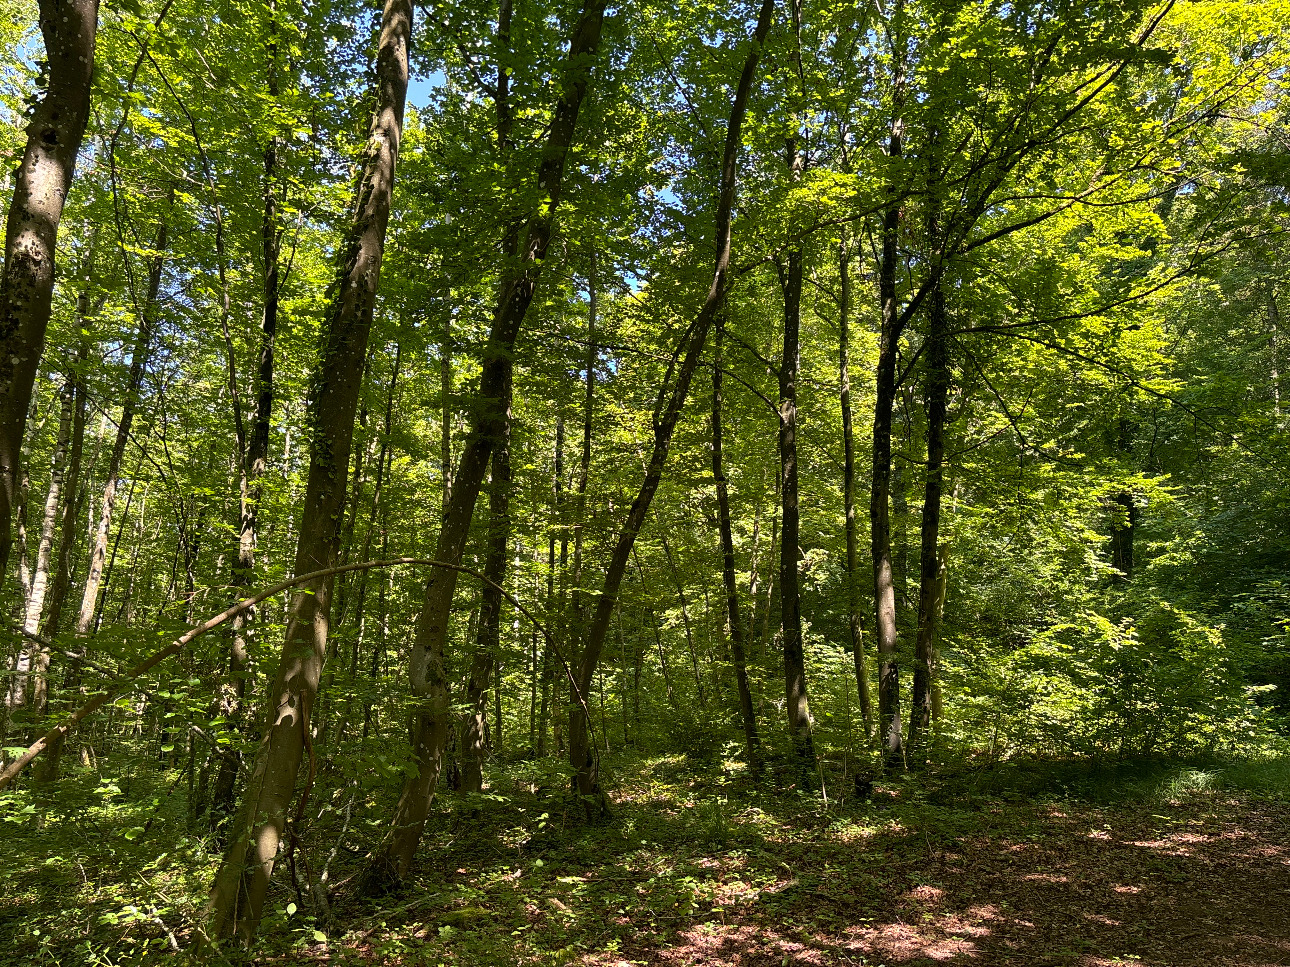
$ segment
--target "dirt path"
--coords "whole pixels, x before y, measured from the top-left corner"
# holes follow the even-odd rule
[[[724,923],[704,923],[680,929],[665,944],[637,943],[626,959],[592,957],[598,963],[762,967],[789,965],[1042,965],[1086,967],[1132,964],[1144,967],[1267,967],[1290,964],[1290,812],[1284,805],[1260,805],[1215,798],[1153,808],[1164,812],[1007,806],[1007,832],[977,830],[952,838],[912,829],[884,842],[822,840],[797,846],[785,864],[796,872],[761,890],[753,903],[730,897]]]

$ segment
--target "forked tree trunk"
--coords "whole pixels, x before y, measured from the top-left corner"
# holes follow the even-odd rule
[[[354,420],[379,280],[401,139],[414,8],[410,0],[386,0],[376,64],[376,103],[355,198],[355,218],[339,251],[337,276],[324,327],[324,344],[311,395],[312,438],[306,495],[295,561],[297,575],[335,566],[338,555],[338,523],[343,515]],[[248,778],[240,809],[230,830],[229,844],[212,887],[204,927],[207,942],[235,938],[247,944],[256,932],[306,750],[310,752],[312,776],[312,726],[310,721],[325,655],[334,575],[313,580],[292,596],[285,641],[266,704],[263,725],[265,735]]]
[[[724,304],[731,253],[731,233],[742,125],[761,52],[773,18],[774,0],[763,0],[730,110],[719,181],[715,225],[716,256],[711,284],[704,302],[677,354],[680,361],[671,392],[655,424],[654,443],[643,481],[616,540],[601,591],[579,655],[574,684],[576,688],[571,715],[569,753],[575,773],[576,790],[582,797],[589,816],[602,814],[606,806],[599,785],[597,758],[590,742],[588,710],[585,703],[602,652],[631,552],[662,478],[672,437],[709,332]]]
[[[7,216],[3,273],[0,277],[0,585],[6,577],[12,539],[11,524],[20,473],[21,450],[36,372],[42,355],[51,308],[55,274],[56,237],[90,111],[91,81],[94,67],[99,0],[39,0],[39,23],[44,41],[46,87],[26,126],[27,141]]]
[[[512,368],[511,353],[535,293],[564,187],[565,161],[574,143],[578,115],[589,85],[590,70],[600,43],[606,0],[585,0],[562,69],[560,96],[546,135],[537,177],[539,203],[527,219],[513,259],[509,259],[489,339],[483,348],[480,387],[437,543],[435,559],[454,565],[460,562],[492,448],[502,435]],[[410,658],[409,677],[418,708],[411,727],[417,771],[404,784],[388,839],[377,852],[364,878],[368,890],[382,889],[403,879],[410,870],[442,769],[444,749],[452,729],[451,703],[444,656],[458,572],[441,568],[433,572],[426,585]]]

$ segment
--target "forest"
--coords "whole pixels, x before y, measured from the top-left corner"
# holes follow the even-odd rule
[[[1290,949],[1290,643],[1290,386],[1281,307],[1290,296],[1290,0],[740,0],[703,9],[687,0],[0,0],[0,146],[7,208],[0,309],[0,964],[126,965],[156,962],[459,965],[1272,965]]]

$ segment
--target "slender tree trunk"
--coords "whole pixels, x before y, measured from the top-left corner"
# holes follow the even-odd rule
[[[589,814],[603,813],[605,806],[599,784],[597,758],[590,741],[586,700],[607,635],[630,554],[661,480],[673,433],[688,394],[690,383],[711,327],[722,308],[726,292],[731,250],[731,231],[742,126],[761,51],[773,19],[774,0],[763,0],[730,110],[720,176],[715,224],[716,256],[710,289],[678,354],[680,361],[671,392],[656,421],[654,444],[643,481],[619,533],[595,610],[581,649],[575,677],[576,691],[571,719],[569,753],[578,793],[583,797]]]
[[[510,455],[510,386],[504,388],[506,413],[502,434],[491,452],[492,478],[489,497],[490,505],[489,542],[484,573],[489,582],[483,590],[476,646],[472,661],[466,699],[467,709],[461,741],[463,770],[462,787],[466,792],[482,791],[482,770],[489,681],[497,674],[501,632],[502,588],[505,580],[510,533],[510,493],[512,486]]]
[[[40,534],[30,586],[25,604],[22,629],[29,638],[23,642],[17,670],[11,685],[9,705],[21,706],[29,702],[28,675],[40,666],[42,646],[33,640],[38,635],[48,589],[53,545],[70,442],[75,402],[76,375],[68,374],[60,394],[61,400],[59,426],[51,467],[50,484],[43,510]]]
[[[840,391],[844,452],[844,505],[846,544],[846,572],[848,611],[848,625],[862,718],[866,735],[872,736],[874,727],[867,658],[864,651],[863,634],[863,611],[858,548],[858,529],[856,499],[855,449],[851,395],[850,364],[850,333],[851,293],[850,272],[851,254],[848,238],[844,233],[839,252],[839,361]]]
[[[0,276],[0,585],[6,577],[11,544],[11,523],[20,475],[20,459],[36,372],[43,352],[54,288],[56,238],[64,206],[72,185],[76,159],[89,117],[99,0],[39,0],[39,23],[44,41],[45,89],[26,126],[27,141],[7,215],[3,272]]]
[[[948,317],[943,286],[939,281],[930,293],[928,333],[924,347],[927,424],[927,466],[921,528],[919,600],[908,743],[911,756],[919,751],[924,734],[930,726],[933,706],[933,653],[944,584],[939,547],[943,484],[944,438],[950,378]],[[934,213],[929,219],[934,249],[940,239]]]
[[[712,413],[712,466],[717,496],[719,532],[722,557],[722,569],[726,603],[726,616],[736,681],[737,698],[745,740],[745,752],[750,772],[755,775],[761,772],[760,745],[755,714],[748,682],[744,627],[740,613],[727,480],[723,465],[722,380],[724,319],[719,317],[715,326]],[[752,592],[755,597],[755,577]],[[626,721],[624,712],[624,734]]]
[[[132,350],[130,370],[114,445],[109,460],[98,527],[92,545],[89,566],[75,633],[82,638],[92,632],[107,553],[107,547],[125,450],[130,438],[130,434],[158,320],[160,287],[167,244],[167,215],[161,220],[153,246],[156,253],[150,264],[146,301],[141,311],[136,338]]]
[[[796,390],[799,370],[801,305],[804,265],[801,247],[794,247],[787,254],[787,270],[781,276],[784,304],[784,324],[782,358],[779,369],[779,449],[782,481],[781,496],[780,579],[781,625],[783,642],[786,709],[791,742],[804,780],[814,771],[815,758],[805,669],[800,596],[800,519],[797,459],[797,415]],[[802,160],[795,138],[789,140],[788,154],[790,171],[794,180],[800,177]]]
[[[502,434],[505,417],[505,401],[512,371],[511,352],[534,296],[562,194],[566,159],[574,142],[578,115],[589,85],[590,69],[599,46],[606,0],[585,0],[565,59],[559,99],[545,137],[537,181],[541,201],[528,218],[504,279],[490,337],[483,349],[480,389],[471,413],[469,428],[437,543],[435,559],[454,565],[460,561],[491,450]],[[410,870],[443,765],[443,750],[452,728],[451,704],[444,658],[457,571],[434,570],[426,585],[410,658],[409,677],[418,706],[411,729],[417,772],[405,782],[387,842],[378,851],[364,879],[371,890],[402,880]]]
[[[84,370],[88,354],[88,341],[82,336],[73,377],[73,389],[75,397],[70,452],[66,471],[57,563],[49,596],[49,612],[43,628],[43,637],[49,641],[56,641],[61,632],[62,618],[71,585],[71,567],[72,555],[77,545],[76,534],[84,490],[80,481],[86,423],[87,396],[84,384]],[[50,655],[42,647],[36,662],[31,699],[36,718],[44,715],[48,704]],[[78,303],[80,320],[85,324],[88,297],[83,293]]]
[[[98,526],[93,533],[86,579],[75,629],[77,638],[88,639],[96,630],[100,593],[103,589],[109,539],[123,460],[131,429],[158,319],[160,287],[167,241],[167,213],[161,220],[154,243],[155,254],[150,263],[147,293],[132,351],[130,368],[114,443],[109,459]],[[58,777],[67,733],[59,733],[47,752],[41,771],[43,781],[52,781]],[[64,684],[70,692],[79,688],[82,669],[82,658],[72,658]],[[79,654],[83,655],[88,645],[82,641]]]
[[[410,0],[386,0],[376,65],[376,104],[356,193],[355,218],[339,251],[337,275],[324,327],[325,340],[311,395],[312,440],[306,493],[295,562],[297,575],[335,566],[338,555],[338,523],[343,515],[355,413],[377,291],[403,124],[413,12]],[[306,750],[313,775],[311,710],[314,704],[326,650],[333,581],[329,575],[310,582],[292,596],[286,637],[264,713],[264,738],[254,761],[224,859],[213,883],[204,929],[206,940],[213,942],[235,937],[248,944],[257,928]]]
[[[679,570],[676,565],[670,546],[665,535],[661,535],[663,549],[681,608],[683,628],[689,655],[691,659],[693,675],[696,683],[696,692],[699,709],[706,709],[706,699],[699,668],[699,664],[687,599]]]
[[[896,364],[902,325],[897,290],[897,262],[901,212],[899,204],[893,197],[882,219],[879,282],[881,328],[876,376],[870,514],[877,648],[879,656],[879,736],[884,759],[890,767],[903,764],[902,728],[897,647],[896,604],[892,554],[890,504],[892,469],[891,437],[896,385]],[[897,159],[902,153],[904,70],[903,55],[897,54],[895,64],[893,117],[887,155]],[[897,30],[896,46],[902,42]],[[898,7],[896,17],[903,15]]]
[[[256,374],[256,403],[247,439],[239,441],[239,532],[238,555],[230,582],[236,596],[253,583],[259,534],[259,511],[263,496],[263,477],[267,469],[275,388],[274,375],[279,298],[278,171],[279,138],[271,134],[263,151],[264,179],[261,225],[261,252],[264,263],[263,302],[260,345]],[[256,614],[254,608],[239,613],[232,621],[226,680],[221,686],[218,713],[226,719],[228,731],[242,739],[249,733],[245,704],[250,638]],[[212,816],[227,815],[233,808],[237,776],[242,763],[241,751],[222,755],[210,799]],[[271,100],[278,97],[275,4],[269,4],[270,38],[267,50],[267,87]]]

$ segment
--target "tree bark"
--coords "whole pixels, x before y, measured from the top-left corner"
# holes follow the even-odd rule
[[[53,545],[69,448],[75,404],[76,375],[70,373],[66,378],[60,394],[61,400],[59,426],[51,467],[50,484],[43,510],[41,526],[34,567],[24,609],[22,629],[27,638],[23,643],[15,674],[10,689],[9,704],[14,707],[26,705],[31,700],[27,682],[32,671],[40,666],[42,647],[34,639],[39,633],[48,588]]]
[[[719,531],[727,624],[735,673],[737,698],[745,740],[745,752],[749,771],[756,776],[761,771],[760,744],[754,708],[748,683],[745,635],[740,610],[727,479],[724,473],[723,459],[722,382],[724,319],[719,317],[715,325],[712,410],[712,466],[717,495]]]
[[[878,279],[881,315],[879,356],[876,373],[870,512],[876,635],[879,658],[879,732],[883,757],[889,767],[903,764],[902,725],[897,647],[896,607],[891,538],[890,498],[892,471],[891,437],[896,384],[896,360],[903,323],[897,296],[897,262],[901,212],[899,204],[893,197],[884,213],[881,230],[881,256]],[[904,78],[903,56],[898,53],[895,58],[893,113],[888,149],[889,157],[898,158],[902,153]]]
[[[860,579],[856,498],[855,447],[851,398],[850,359],[850,334],[851,292],[850,273],[851,253],[848,239],[844,234],[839,250],[839,371],[844,455],[844,501],[848,614],[848,626],[860,707],[866,735],[873,736],[874,724],[867,658],[864,651],[863,632],[863,609]]]
[[[124,455],[133,422],[158,320],[160,287],[167,244],[167,216],[163,216],[154,243],[154,254],[150,262],[146,300],[141,312],[135,341],[132,349],[130,370],[113,448],[110,454],[98,527],[94,538],[82,601],[75,629],[78,636],[84,637],[92,631],[107,552],[107,548]]]
[[[803,782],[807,781],[814,769],[815,759],[805,668],[800,596],[800,516],[797,459],[797,384],[800,362],[800,329],[804,258],[800,246],[794,246],[787,254],[787,269],[780,274],[784,303],[784,321],[782,355],[779,370],[779,427],[778,436],[782,483],[781,494],[780,590],[786,708],[790,738]],[[800,179],[802,159],[795,136],[789,140],[787,157],[792,180]]]
[[[413,10],[410,0],[386,0],[376,64],[376,104],[356,191],[355,218],[339,251],[338,270],[324,327],[324,344],[310,399],[312,432],[308,481],[295,561],[296,574],[333,567],[338,557],[338,528],[345,509],[346,482],[362,368],[369,338],[392,199],[407,89]],[[313,775],[310,713],[315,700],[327,643],[333,576],[313,580],[292,596],[285,642],[264,711],[264,737],[251,770],[223,861],[214,881],[204,924],[205,939],[213,943],[234,937],[247,944],[256,932],[305,752],[308,747]]]
[[[678,355],[681,360],[670,396],[655,422],[654,444],[643,481],[616,540],[602,588],[579,655],[575,681],[574,707],[571,715],[569,754],[575,773],[576,790],[581,795],[589,815],[602,814],[605,807],[600,787],[595,753],[590,741],[585,703],[607,635],[630,553],[661,481],[672,438],[709,331],[723,305],[727,289],[737,165],[741,142],[741,130],[760,54],[773,18],[774,0],[763,0],[730,110],[720,176],[715,224],[716,255],[711,285]]]
[[[49,597],[49,612],[44,624],[43,635],[47,641],[56,641],[61,633],[62,619],[71,584],[71,565],[73,553],[77,545],[76,533],[84,490],[80,480],[85,436],[87,395],[84,382],[84,370],[88,354],[88,340],[82,336],[73,378],[75,399],[70,453],[66,470],[57,564]],[[44,716],[47,708],[49,695],[48,674],[50,655],[43,647],[38,654],[31,700],[36,717]],[[78,316],[84,328],[87,318],[88,296],[83,292],[78,302]]]
[[[564,187],[565,162],[574,143],[578,114],[589,86],[590,69],[600,44],[606,0],[585,0],[565,59],[559,99],[545,137],[537,179],[540,202],[526,221],[514,258],[508,261],[490,335],[483,349],[479,393],[471,411],[470,424],[437,543],[435,558],[455,565],[460,561],[492,448],[503,432],[505,417],[504,402],[511,379],[513,347],[534,296]],[[402,880],[410,870],[442,768],[443,751],[452,728],[451,705],[444,656],[457,572],[445,569],[435,571],[427,582],[410,660],[409,677],[418,706],[411,729],[417,772],[404,785],[387,842],[378,850],[364,878],[369,890],[380,889]]]
[[[11,522],[20,474],[21,451],[36,373],[41,358],[51,312],[57,231],[74,176],[76,159],[88,120],[95,53],[99,0],[39,0],[39,23],[44,40],[47,86],[27,125],[27,142],[7,216],[3,273],[0,277],[0,585],[5,579],[12,540]]]
[[[923,735],[930,726],[933,703],[933,651],[944,585],[939,544],[943,487],[944,439],[950,378],[949,347],[949,324],[943,285],[938,281],[930,293],[928,331],[924,347],[927,424],[927,464],[921,528],[919,597],[908,742],[910,756],[919,752]],[[934,249],[938,239],[934,215],[929,218]]]
[[[485,738],[489,681],[496,675],[500,650],[502,587],[505,581],[510,532],[510,493],[512,486],[510,454],[510,401],[511,389],[509,385],[504,388],[505,398],[503,402],[506,412],[501,436],[494,446],[491,459],[492,475],[489,498],[490,516],[485,576],[490,583],[483,590],[475,651],[472,661],[466,699],[467,709],[461,740],[462,770],[462,789],[469,792],[480,792],[482,788],[482,765],[485,755]]]
[[[255,555],[259,540],[259,512],[263,494],[263,477],[267,469],[275,388],[274,376],[276,335],[279,303],[278,166],[279,139],[271,134],[264,150],[264,181],[261,226],[261,251],[264,262],[263,303],[260,344],[256,374],[256,405],[246,440],[239,440],[239,532],[238,555],[230,583],[236,595],[255,581]],[[248,733],[245,705],[246,684],[249,671],[249,640],[256,615],[253,608],[239,613],[232,621],[226,680],[222,683],[218,711],[226,719],[228,731],[242,739]],[[237,776],[243,760],[240,752],[222,755],[210,799],[211,815],[226,815],[233,807]],[[276,30],[271,20],[267,54],[268,90],[271,99],[278,97]],[[269,16],[275,16],[272,3]]]

